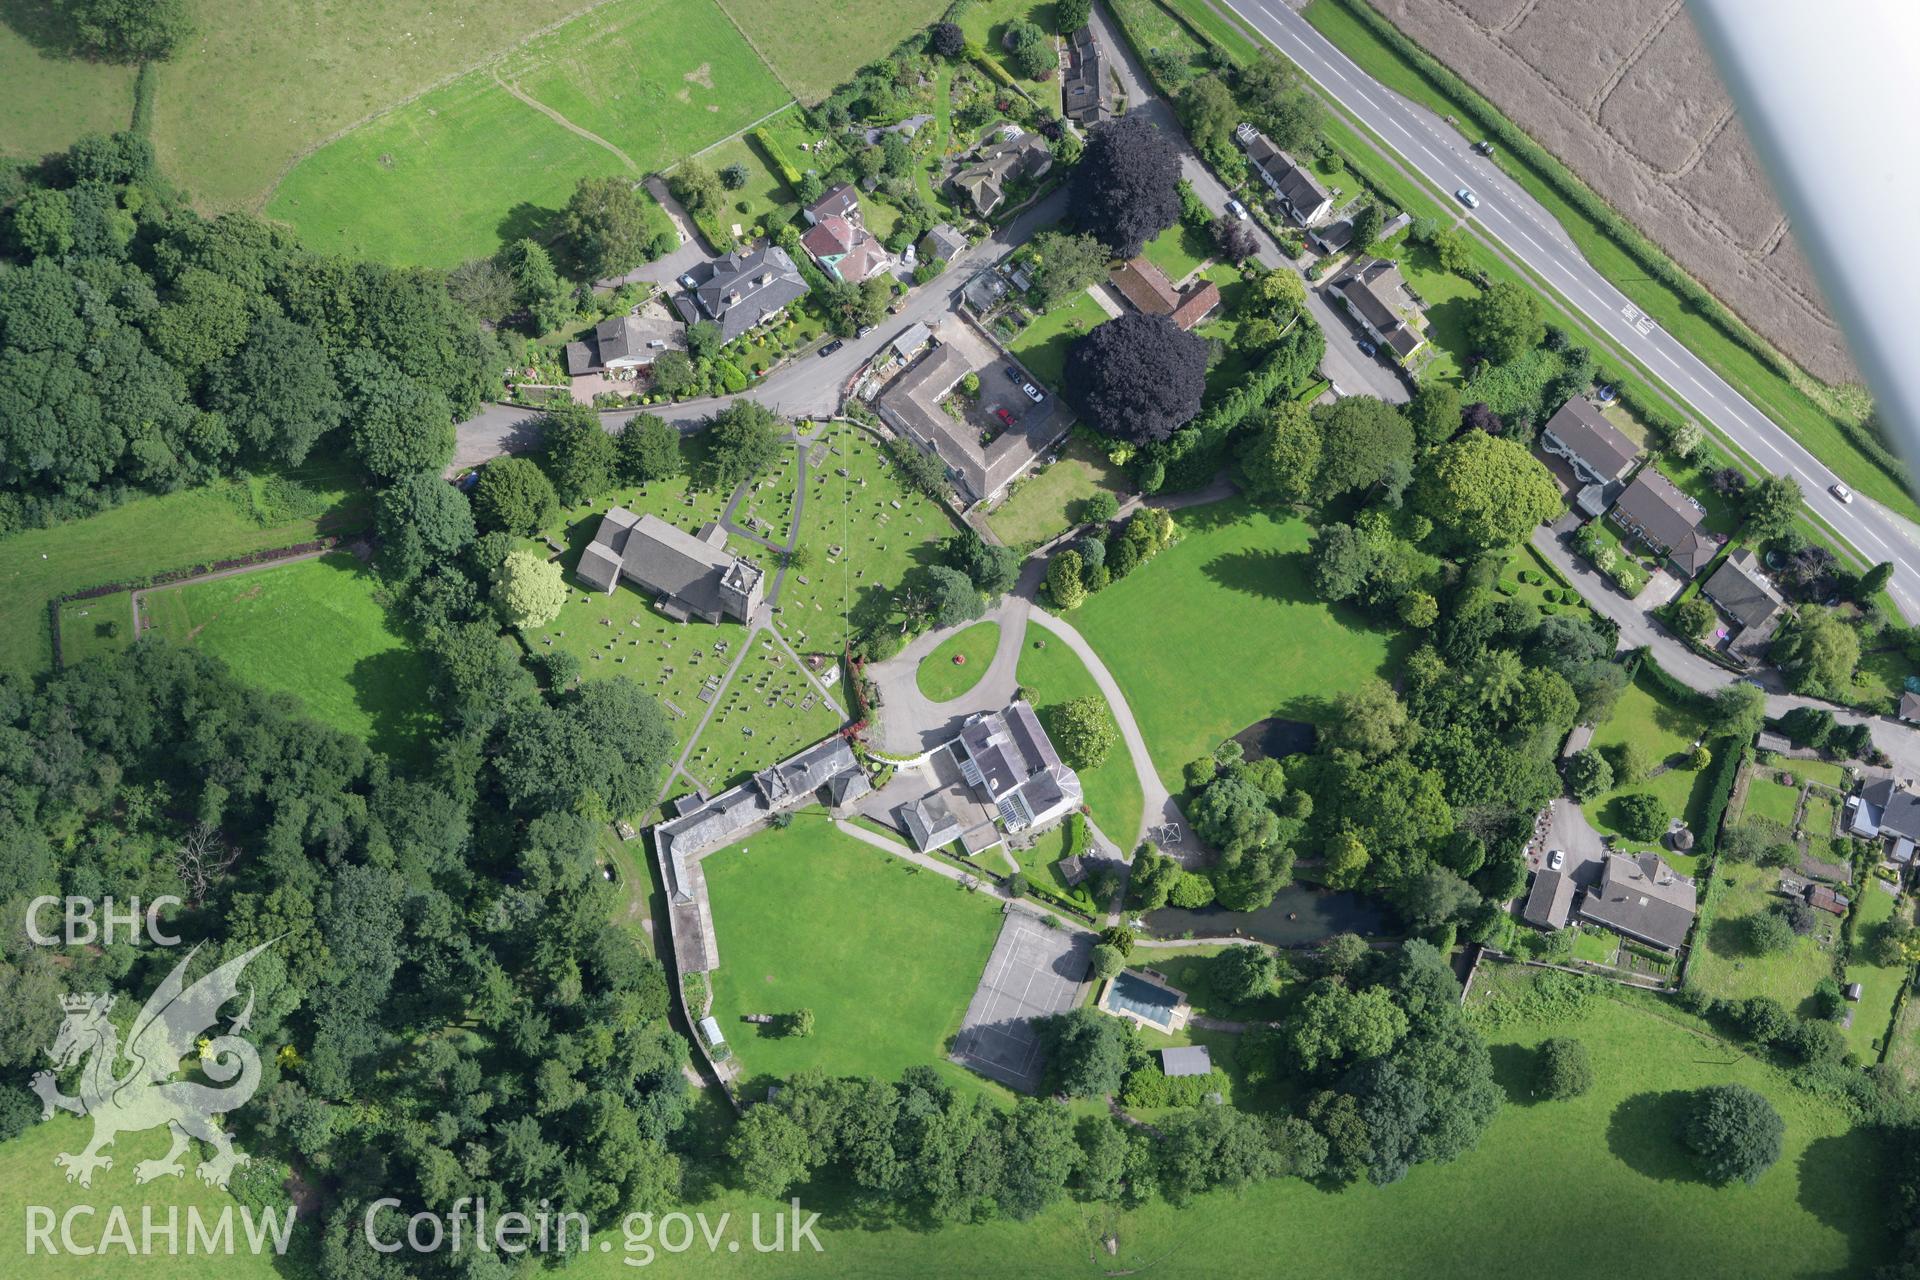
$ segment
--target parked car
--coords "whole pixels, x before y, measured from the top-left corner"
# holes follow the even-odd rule
[[[1560,870],[1564,862],[1564,850],[1552,850],[1548,856],[1548,869],[1556,871]]]
[[[830,356],[839,350],[844,346],[844,340],[837,339],[825,345],[819,350],[818,355],[823,358]]]
[[[1038,404],[1044,402],[1045,398],[1044,394],[1031,383],[1023,383],[1021,389],[1034,403]]]
[[[695,282],[694,277],[690,274],[683,274],[679,279],[679,283],[685,288],[690,290],[695,287]]]
[[[1017,366],[1010,364],[1004,367],[1004,375],[1011,381],[1018,383],[1024,381],[1024,376]]]
[[[859,328],[856,335],[857,338],[864,338],[871,334],[874,330],[875,326],[871,325],[864,325]]]
[[[1854,496],[1851,490],[1844,484],[1837,482],[1830,487],[1830,493],[1841,502],[1851,504]]]
[[[1226,209],[1238,220],[1246,220],[1249,215],[1244,205],[1236,199],[1230,199],[1226,203]]]
[[[1363,338],[1358,340],[1357,346],[1362,355],[1373,358],[1377,353],[1377,347],[1375,343],[1370,340]]]
[[[1016,420],[1012,414],[1004,407],[999,407],[994,410],[996,417],[1000,420],[1002,424],[1010,427],[1015,424]]]
[[[1472,189],[1468,187],[1462,187],[1456,191],[1456,197],[1466,206],[1470,208],[1477,208],[1479,204],[1479,199]]]

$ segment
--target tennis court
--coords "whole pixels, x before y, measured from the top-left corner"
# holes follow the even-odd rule
[[[1050,928],[1022,910],[1007,913],[1003,927],[954,1043],[953,1061],[1022,1092],[1037,1093],[1044,1065],[1039,1040],[1030,1019],[1070,1010],[1079,1004],[1089,965],[1093,935],[1069,928]]]

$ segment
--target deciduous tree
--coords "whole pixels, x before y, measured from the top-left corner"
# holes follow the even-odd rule
[[[493,582],[494,598],[509,625],[523,630],[544,625],[558,616],[567,598],[567,592],[558,563],[550,562],[528,550],[517,549],[510,552],[495,571]]]
[[[1166,316],[1132,312],[1102,324],[1074,341],[1068,349],[1062,390],[1090,425],[1105,435],[1137,445],[1163,440],[1199,412],[1205,390],[1207,347],[1205,340],[1181,330]]]
[[[1475,432],[1437,448],[1416,492],[1415,507],[1458,540],[1481,550],[1509,547],[1523,541],[1532,529],[1561,510],[1562,499],[1549,471],[1520,444]]]
[[[1117,257],[1133,257],[1148,240],[1175,223],[1180,214],[1178,153],[1174,144],[1144,113],[1132,112],[1098,124],[1090,131],[1084,154],[1070,177],[1069,214],[1076,226],[1102,240]]]
[[[1545,335],[1545,326],[1539,302],[1531,290],[1515,282],[1501,281],[1495,283],[1469,305],[1466,331],[1472,344],[1496,363],[1504,363],[1539,345]]]
[[[1737,1181],[1752,1184],[1778,1160],[1783,1148],[1784,1122],[1766,1098],[1743,1084],[1712,1085],[1695,1092],[1689,1104],[1679,1137],[1695,1155],[1707,1180],[1718,1186]]]

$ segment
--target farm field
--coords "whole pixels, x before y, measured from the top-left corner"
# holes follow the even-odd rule
[[[946,1039],[956,1032],[1000,928],[996,901],[966,892],[951,880],[924,873],[837,830],[821,809],[799,810],[790,828],[762,832],[704,861],[721,964],[713,973],[714,1012],[740,1061],[749,1093],[756,1079],[817,1067],[831,1074],[871,1074],[892,1079],[909,1066],[933,1064],[952,1082],[978,1079],[944,1058]],[[746,1013],[790,1013],[804,1006],[816,1012],[817,1030],[807,1039],[765,1034],[738,1019]]]
[[[29,675],[49,668],[53,660],[48,618],[48,602],[57,595],[307,541],[326,529],[352,528],[363,516],[364,498],[344,477],[315,471],[307,478],[322,513],[263,527],[248,517],[223,485],[187,490],[168,495],[137,498],[97,515],[41,529],[22,530],[0,541],[0,670]]]
[[[1311,529],[1298,519],[1278,519],[1241,498],[1180,511],[1175,517],[1181,541],[1092,598],[1069,617],[1111,669],[1140,723],[1160,775],[1172,791],[1182,790],[1181,768],[1254,722],[1274,715],[1319,722],[1326,713],[1324,700],[1372,675],[1385,674],[1394,638],[1316,600],[1311,588],[1307,549]],[[1251,652],[1262,656],[1257,664],[1243,660]]]
[[[1754,354],[1676,292],[1659,283],[1607,230],[1572,206],[1542,176],[1503,150],[1499,164],[1554,216],[1590,263],[1760,409],[1857,489],[1913,519],[1920,510],[1903,486],[1856,446],[1842,422],[1854,422],[1866,407],[1858,393],[1791,379]],[[1785,283],[1805,281],[1807,271],[1789,240],[1754,273],[1745,244],[1732,252],[1716,232],[1711,242],[1700,237],[1702,227],[1736,226],[1749,235],[1774,202],[1763,188],[1746,195],[1737,175],[1758,173],[1737,127],[1722,131],[1690,172],[1699,186],[1671,192],[1663,174],[1649,175],[1663,205],[1658,217],[1642,202],[1626,212],[1664,246],[1678,242],[1690,244],[1689,267],[1712,290],[1733,300],[1734,309],[1774,329],[1769,335],[1828,381],[1854,378],[1836,329],[1791,298]],[[1374,35],[1337,0],[1315,0],[1303,14],[1330,41],[1383,84],[1443,115],[1458,115],[1471,132],[1473,113],[1446,97]],[[1706,64],[1704,56],[1681,68],[1668,61],[1693,35],[1683,18],[1684,38],[1667,33],[1649,46],[1652,75],[1678,74],[1673,93],[1685,103],[1666,120],[1649,123],[1642,105],[1630,109],[1629,131],[1646,128],[1669,134],[1655,145],[1664,156],[1673,139],[1700,123],[1706,97],[1725,94],[1708,74],[1713,94],[1701,95],[1696,68]],[[1462,11],[1424,9],[1401,2],[1378,6],[1440,59],[1486,56],[1485,36],[1470,26]],[[1594,148],[1595,140],[1537,134],[1547,149],[1563,157]],[[1601,148],[1618,148],[1620,118],[1591,129]],[[1631,71],[1623,79],[1629,100],[1649,98],[1643,77]],[[1692,205],[1715,203],[1726,221],[1700,219]],[[1564,32],[1538,47],[1566,50]],[[1535,72],[1520,70],[1504,93]],[[1631,50],[1638,36],[1609,47]],[[1543,18],[1529,38],[1554,25]]]
[[[266,212],[288,223],[313,247],[403,263],[445,267],[495,251],[504,241],[537,232],[549,223],[580,177],[625,174],[636,178],[742,128],[780,106],[786,97],[712,0],[616,0],[530,42],[496,64],[475,70],[353,130],[302,160],[275,190]]]
[[[385,754],[411,757],[432,723],[423,696],[428,683],[424,657],[408,645],[387,616],[373,572],[347,553],[337,552],[320,558],[147,593],[141,606],[151,628],[173,643],[221,658],[244,682],[266,690],[291,694],[313,719],[365,740]]]
[[[1099,695],[1099,688],[1079,657],[1065,644],[1036,624],[1029,626],[1016,670],[1019,686],[1028,691],[1044,728],[1048,726],[1051,709],[1075,698]],[[1084,797],[1095,824],[1112,840],[1120,843],[1120,853],[1130,856],[1141,824],[1144,799],[1125,744],[1117,741],[1107,760],[1095,769],[1079,770]]]
[[[787,572],[776,611],[776,623],[797,651],[837,653],[862,622],[891,616],[893,592],[909,569],[937,562],[936,544],[955,530],[943,509],[921,493],[903,486],[877,439],[846,424],[826,424],[820,430],[800,524],[799,545],[811,548],[815,559],[805,573]]]
[[[6,21],[0,23],[0,101],[0,153],[13,158],[36,160],[45,154],[64,149],[83,134],[127,129],[133,110],[134,68],[74,59],[43,51],[13,24],[25,22],[37,6],[8,6]]]
[[[1363,1184],[1332,1193],[1292,1180],[1200,1195],[1178,1211],[1160,1201],[1126,1211],[1094,1211],[1077,1201],[1058,1204],[1026,1224],[1002,1220],[925,1232],[867,1230],[851,1202],[835,1186],[802,1187],[802,1202],[822,1212],[822,1253],[790,1256],[791,1275],[950,1274],[959,1258],[970,1275],[1063,1275],[1085,1270],[1090,1254],[1101,1268],[1187,1278],[1262,1275],[1468,1280],[1548,1274],[1579,1280],[1605,1280],[1627,1274],[1664,1280],[1738,1280],[1757,1275],[1865,1275],[1888,1258],[1878,1143],[1837,1108],[1793,1089],[1777,1071],[1731,1046],[1635,1005],[1600,997],[1573,1021],[1509,1025],[1491,1035],[1496,1073],[1510,1097],[1473,1151],[1448,1165],[1418,1167],[1403,1183],[1383,1189]],[[1754,1186],[1729,1192],[1702,1184],[1673,1138],[1680,1093],[1719,1082],[1741,1082],[1766,1094],[1786,1122],[1781,1160]],[[1584,1098],[1528,1105],[1524,1077],[1537,1042],[1551,1035],[1574,1035],[1590,1048],[1597,1084]],[[710,1214],[772,1212],[775,1204],[728,1190],[698,1206]],[[702,1259],[703,1275],[751,1277],[761,1269],[757,1261],[721,1254]],[[606,1280],[624,1272],[616,1256],[580,1258],[582,1277]],[[1635,1225],[1631,1232],[1595,1232],[1592,1207],[1597,1201]],[[1098,1242],[1110,1232],[1119,1243],[1110,1258]],[[1285,1241],[1285,1266],[1276,1270],[1275,1240]],[[716,908],[725,973],[726,923]],[[1488,1260],[1488,1240],[1498,1241],[1498,1263]]]
[[[261,207],[279,178],[311,147],[486,60],[496,58],[536,32],[588,6],[592,0],[479,0],[452,8],[427,0],[382,0],[376,5],[311,4],[298,0],[254,0],[245,21],[229,21],[215,0],[189,0],[195,17],[193,38],[157,69],[153,136],[159,159],[169,174],[207,211]],[[271,86],[271,108],[263,110],[262,86]]]
[[[1131,487],[1126,475],[1099,451],[1075,433],[1060,452],[1058,461],[1025,477],[1004,502],[990,513],[988,520],[995,533],[1009,546],[1019,548],[1042,543],[1073,525],[1085,500],[1103,489],[1121,498]]]
[[[819,101],[860,67],[886,54],[911,33],[939,19],[948,6],[947,0],[844,0],[833,7],[831,39],[822,39],[820,9],[815,0],[721,0],[721,6],[770,64],[774,73],[793,95],[807,102]]]
[[[954,634],[923,658],[916,672],[916,682],[921,693],[935,702],[945,702],[959,697],[977,684],[994,656],[1000,638],[1000,625],[995,622],[987,621],[974,624]]]

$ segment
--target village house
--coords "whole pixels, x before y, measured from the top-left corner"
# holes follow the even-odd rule
[[[1628,855],[1611,852],[1563,870],[1544,869],[1537,871],[1521,916],[1527,923],[1551,932],[1578,920],[1600,925],[1627,937],[1667,951],[1678,951],[1685,943],[1697,910],[1697,894],[1694,880],[1677,874],[1656,854]]]
[[[1705,510],[1653,467],[1644,467],[1624,491],[1610,514],[1615,524],[1657,554],[1665,556],[1673,569],[1689,579],[1711,562],[1719,547],[1714,538],[1700,527],[1705,518]]]
[[[729,618],[747,622],[763,600],[763,570],[725,551],[725,530],[716,522],[709,522],[697,536],[648,513],[640,516],[616,506],[604,516],[592,542],[583,551],[574,573],[595,590],[611,593],[622,578],[654,598],[658,610],[682,622],[694,616],[715,624]]]
[[[1916,841],[1920,841],[1920,798],[1891,779],[1878,779],[1865,784],[1858,795],[1848,800],[1848,830],[1852,835],[1869,840],[1883,840],[1887,846],[1886,856],[1888,861],[1903,867],[1912,863]]]
[[[688,272],[688,291],[674,296],[674,306],[688,326],[707,319],[719,325],[723,342],[729,342],[782,314],[788,306],[806,296],[809,288],[786,249],[768,244],[753,250],[735,250],[715,260],[698,264]]]
[[[1144,313],[1169,316],[1182,331],[1189,331],[1221,305],[1221,295],[1216,283],[1205,279],[1196,280],[1184,291],[1177,289],[1159,267],[1142,255],[1127,261],[1111,271],[1110,280],[1114,287],[1135,309]]]
[[[934,226],[922,237],[918,245],[919,258],[923,262],[951,262],[968,247],[968,240],[950,225],[943,223]]]
[[[875,402],[875,408],[890,427],[942,462],[965,503],[992,502],[1070,427],[1062,415],[1035,410],[984,443],[977,428],[945,411],[941,403],[972,369],[957,347],[944,342],[906,369]]]
[[[818,218],[801,237],[802,246],[827,274],[837,280],[857,284],[888,268],[889,258],[883,246],[865,228],[861,211],[855,200],[849,213],[828,213]]]
[[[1016,182],[1043,177],[1052,167],[1052,155],[1044,138],[1009,124],[996,131],[995,140],[985,144],[979,149],[973,162],[956,173],[950,181],[954,190],[966,199],[981,217],[988,217],[1004,203],[1008,189]]]
[[[1343,269],[1328,288],[1344,302],[1349,312],[1373,340],[1402,363],[1425,345],[1425,314],[1419,302],[1408,287],[1397,262],[1382,257],[1358,260]]]
[[[1639,448],[1584,397],[1574,396],[1551,417],[1541,432],[1540,449],[1565,461],[1578,481],[1573,487],[1575,507],[1588,517],[1600,517],[1618,498],[1639,456]]]
[[[669,350],[686,351],[685,329],[661,306],[650,303],[633,313],[609,318],[600,322],[590,338],[567,343],[564,352],[568,375],[575,378],[603,372],[616,378],[632,377],[649,368],[660,355]]]
[[[1749,548],[1741,548],[1730,555],[1702,585],[1700,594],[1720,609],[1732,622],[1734,630],[1727,643],[1730,651],[1752,663],[1763,660],[1786,607],[1782,595],[1765,572],[1759,556]]]
[[[1062,114],[1084,128],[1098,123],[1109,116],[1104,89],[1105,68],[1099,44],[1090,26],[1084,26],[1070,35],[1062,79]]]
[[[1235,131],[1235,137],[1246,153],[1260,179],[1272,192],[1289,218],[1302,227],[1314,226],[1332,211],[1332,196],[1314,177],[1250,123],[1241,123]]]

